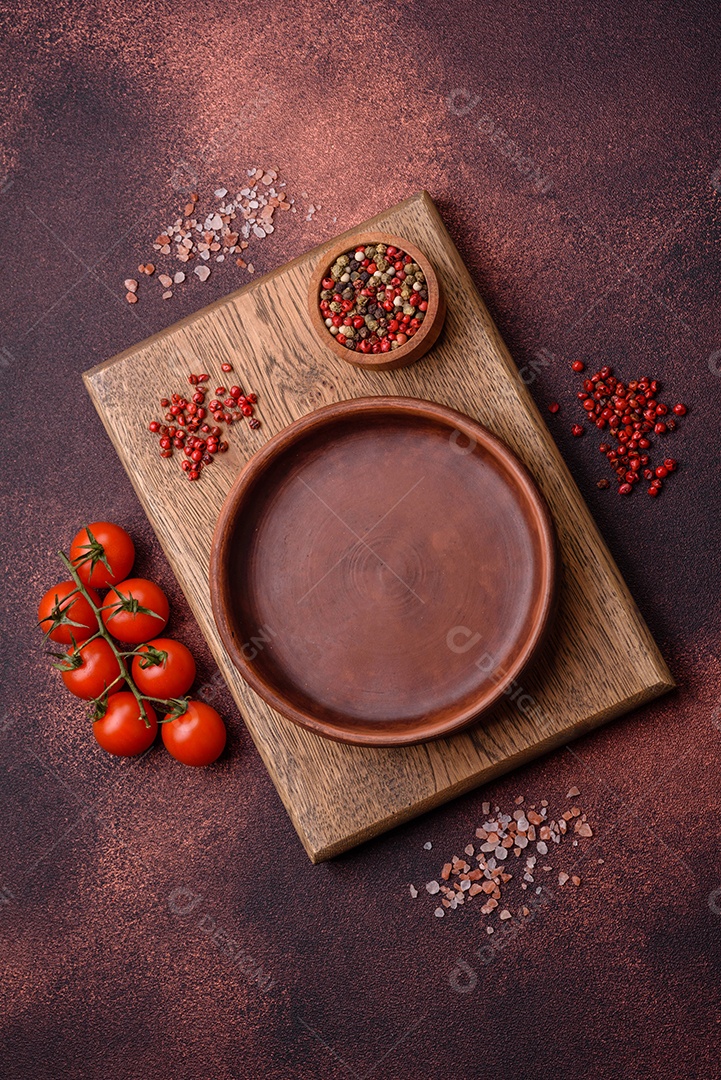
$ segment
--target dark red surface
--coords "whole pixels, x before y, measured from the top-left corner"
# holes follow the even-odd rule
[[[110,6],[67,2],[3,8],[0,163],[3,449],[4,688],[2,697],[3,819],[0,865],[1,1071],[7,1078],[399,1078],[717,1077],[721,955],[719,601],[719,245],[718,20],[713,4],[448,4],[242,5],[185,2]],[[195,649],[205,684],[215,675],[209,656],[81,384],[80,372],[245,280],[233,266],[163,302],[125,305],[120,281],[150,254],[147,244],[175,206],[173,171],[194,170],[204,194],[256,163],[280,167],[303,205],[322,204],[314,222],[291,214],[253,256],[262,272],[424,186],[433,194],[539,404],[562,402],[549,424],[681,686],[678,692],[550,757],[329,864],[311,867],[225,689],[214,693],[232,730],[226,758],[213,770],[185,771],[159,750],[134,763],[111,760],[95,747],[83,716],[42,660],[32,626],[37,599],[59,576],[54,554],[84,521],[106,516],[127,525],[138,542],[139,570],[162,581],[174,605],[170,628]],[[597,832],[581,888],[558,897],[484,964],[474,953],[487,942],[472,908],[435,921],[429,896],[407,896],[470,838],[484,800],[559,798],[576,782]],[[659,500],[598,491],[597,439],[570,437],[576,387],[569,360],[612,363],[627,377],[650,370],[691,407],[672,449],[683,465]],[[452,974],[459,958],[474,969],[468,994]],[[261,965],[272,985],[257,986],[241,948]]]

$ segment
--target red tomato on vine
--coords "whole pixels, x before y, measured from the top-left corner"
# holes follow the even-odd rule
[[[82,594],[77,593],[77,587],[73,581],[65,581],[48,590],[43,597],[38,608],[38,619],[41,628],[52,641],[64,644],[72,644],[73,638],[78,644],[92,636],[98,630],[98,621],[91,606]],[[92,589],[88,588],[88,594],[95,605],[99,608],[101,604],[100,596]],[[70,594],[76,592],[75,597],[68,599]]]
[[[145,701],[144,706],[148,720],[148,726],[141,715],[139,704],[134,694],[128,690],[109,696],[105,714],[94,722],[93,731],[97,742],[106,751],[117,756],[136,756],[142,753],[152,745],[157,733],[157,717],[151,706]]]
[[[105,589],[125,579],[132,569],[135,556],[135,549],[131,537],[124,529],[110,522],[100,521],[87,526],[77,533],[70,546],[70,559],[82,582],[97,589]]]
[[[205,766],[215,761],[223,751],[226,741],[226,728],[220,715],[211,706],[199,701],[189,700],[186,712],[172,720],[164,722],[161,726],[161,736],[168,752],[177,760],[189,766]]]
[[[88,700],[99,698],[109,690],[117,692],[122,689],[124,681],[120,676],[120,665],[110,645],[102,638],[98,638],[76,648],[71,649],[58,667],[60,667],[63,681],[68,690],[76,696]]]
[[[156,638],[139,647],[140,655],[134,657],[131,674],[136,686],[141,693],[151,697],[168,699],[181,697],[188,692],[195,678],[196,666],[192,655],[184,644],[169,638]]]
[[[169,617],[169,603],[162,589],[152,581],[140,578],[130,578],[116,585],[106,595],[103,606],[102,618],[106,628],[118,640],[131,644],[141,644],[157,636],[164,629]]]

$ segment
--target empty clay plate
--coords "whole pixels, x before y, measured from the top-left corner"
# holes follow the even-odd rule
[[[306,728],[333,739],[367,745],[400,745],[448,735],[488,710],[526,665],[542,639],[554,602],[555,544],[550,515],[527,471],[504,444],[471,419],[437,404],[412,399],[376,397],[338,403],[317,410],[276,435],[248,462],[226,500],[216,528],[211,561],[211,591],[215,617],[224,645],[243,677],[274,709]]]

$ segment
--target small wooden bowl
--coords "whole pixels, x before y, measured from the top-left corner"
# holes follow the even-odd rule
[[[436,341],[442,329],[446,312],[446,304],[437,275],[430,261],[416,246],[404,238],[379,232],[358,233],[336,242],[325,249],[312,275],[309,288],[309,309],[311,322],[321,343],[338,357],[359,367],[369,370],[392,370],[411,364],[427,353]],[[338,257],[360,243],[364,245],[381,243],[398,247],[411,256],[423,271],[428,287],[428,308],[418,332],[403,345],[389,353],[379,354],[363,354],[339,345],[325,324],[319,305],[322,280]]]
[[[374,397],[334,403],[302,418],[270,439],[247,463],[227,497],[216,527],[211,553],[210,584],[214,616],[226,651],[245,680],[270,706],[294,722],[324,737],[361,745],[397,746],[446,736],[474,721],[502,697],[536,653],[550,623],[556,588],[555,534],[549,513],[528,472],[506,445],[470,418],[436,403],[406,398]]]

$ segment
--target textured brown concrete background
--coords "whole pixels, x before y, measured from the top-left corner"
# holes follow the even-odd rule
[[[79,4],[64,0],[2,8],[0,151],[3,549],[2,834],[0,838],[0,1073],[7,1078],[343,1078],[717,1078],[721,954],[719,600],[719,259],[718,14],[711,3],[424,3],[313,5],[196,3]],[[127,525],[139,542],[139,569],[164,582],[173,602],[172,630],[195,648],[206,684],[214,677],[211,661],[81,384],[81,371],[242,283],[242,271],[230,266],[163,302],[125,306],[120,286],[176,203],[170,179],[178,168],[197,173],[201,192],[237,184],[255,163],[280,167],[301,204],[322,204],[313,222],[288,214],[253,259],[262,272],[424,186],[432,192],[538,402],[562,401],[551,428],[677,678],[679,692],[549,758],[326,866],[310,867],[226,691],[216,691],[231,726],[230,751],[216,768],[190,773],[156,752],[135,763],[110,760],[95,747],[83,717],[42,661],[32,626],[37,598],[59,576],[54,554],[84,521],[106,516]],[[435,921],[426,894],[411,902],[407,882],[421,884],[470,839],[483,799],[560,799],[575,782],[597,828],[582,889],[560,893],[519,935],[499,935],[491,952],[472,909]],[[598,491],[598,440],[570,438],[576,384],[567,366],[578,355],[632,374],[655,372],[692,410],[672,447],[684,465],[659,501]],[[261,965],[273,985],[259,988],[240,949]]]

